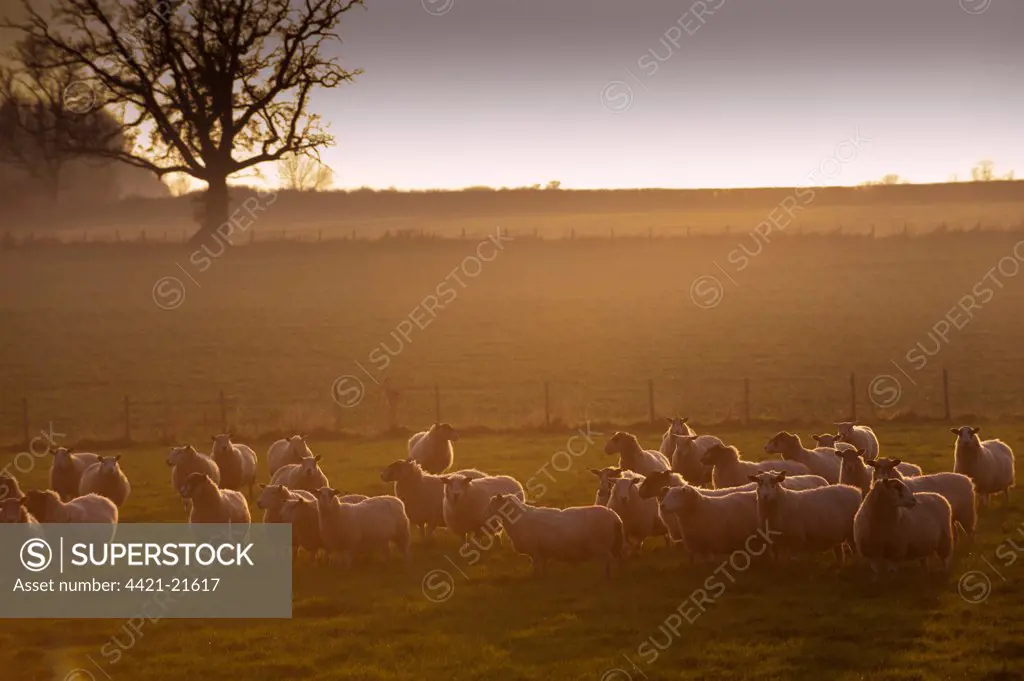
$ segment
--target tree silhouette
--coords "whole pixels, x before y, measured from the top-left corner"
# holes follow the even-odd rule
[[[976,182],[991,181],[995,179],[994,170],[994,163],[990,160],[985,159],[978,162],[971,170],[972,180]]]
[[[278,176],[284,188],[302,191],[323,191],[329,188],[333,181],[333,170],[315,158],[305,154],[286,154],[278,163]]]
[[[228,177],[263,163],[276,161],[290,153],[305,153],[334,143],[317,116],[307,110],[310,94],[317,88],[332,88],[351,80],[362,71],[342,69],[336,58],[322,54],[323,43],[332,39],[343,14],[364,0],[307,0],[293,5],[289,0],[197,0],[154,3],[148,0],[54,0],[52,16],[45,17],[23,0],[27,21],[4,24],[50,46],[57,56],[47,65],[54,69],[66,65],[88,69],[94,80],[97,106],[113,106],[122,113],[124,126],[136,136],[133,147],[116,149],[104,144],[91,144],[81,151],[144,168],[157,174],[184,173],[207,184],[205,203],[195,241],[202,241],[229,218]]]

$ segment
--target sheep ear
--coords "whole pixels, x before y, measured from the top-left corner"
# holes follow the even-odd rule
[[[902,463],[901,459],[895,458],[890,459],[891,466],[897,466],[901,464]]]
[[[121,460],[122,456],[121,454],[118,454],[112,458],[114,458],[114,461],[118,462]]]
[[[217,436],[216,435],[212,435],[214,436],[211,436],[211,441],[215,441],[214,442],[217,440]]]
[[[878,462],[874,460],[868,460],[864,462],[869,466],[877,468],[877,466]]]
[[[980,427],[973,427],[971,428],[971,432],[972,434],[976,434],[980,433]]]
[[[959,435],[959,431],[960,432],[958,428],[950,428],[950,432],[955,435]]]
[[[641,484],[643,480],[644,479],[636,477],[638,478],[631,478],[630,480],[630,484],[634,486]]]
[[[602,473],[601,472],[601,471],[597,469],[592,468],[588,470],[594,475],[600,477]]]
[[[314,458],[315,462],[317,462],[321,461],[322,457],[322,455],[316,455]]]
[[[785,480],[787,474],[783,471],[776,474],[775,478],[774,476],[774,481],[780,483]]]
[[[610,477],[615,478],[620,478],[624,470],[620,468],[614,468],[609,471]]]
[[[686,424],[688,421],[688,417],[680,417],[680,419],[679,419],[681,423]]]
[[[673,425],[675,420],[670,417],[664,417],[664,419],[669,425]]]
[[[759,478],[757,476],[753,475],[748,475],[748,480],[755,483],[759,482]]]
[[[259,483],[259,487],[262,489],[264,489],[268,486],[267,485],[263,483]]]

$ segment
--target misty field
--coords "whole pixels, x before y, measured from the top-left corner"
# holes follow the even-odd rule
[[[632,424],[649,418],[648,380],[653,382],[655,414],[683,413],[704,424],[750,421],[832,421],[850,414],[854,398],[860,418],[943,417],[942,367],[948,369],[952,417],[1013,418],[1024,414],[1024,371],[1019,352],[1024,335],[1023,233],[1013,232],[881,238],[742,234],[704,238],[539,240],[502,236],[494,225],[465,240],[420,239],[227,247],[216,257],[169,246],[52,247],[0,252],[0,303],[4,326],[0,359],[0,441],[23,442],[27,404],[29,435],[48,424],[78,440],[118,440],[125,435],[125,396],[132,441],[203,441],[224,425],[245,436],[295,431],[377,433],[393,425],[415,427],[440,417],[458,426],[518,427],[545,423],[545,382],[551,422],[608,421]],[[393,391],[393,424],[384,387]]]
[[[591,681],[721,678],[778,679],[1013,679],[1022,677],[1018,617],[1024,602],[1024,576],[1016,550],[1024,520],[1024,505],[1015,493],[1008,508],[1000,501],[982,513],[975,543],[958,548],[950,573],[925,575],[914,564],[874,584],[864,564],[837,565],[830,553],[776,566],[760,561],[721,569],[718,562],[690,564],[683,555],[653,540],[609,582],[598,565],[554,565],[543,578],[529,576],[529,561],[503,546],[461,554],[453,537],[438,530],[436,546],[425,550],[415,539],[412,563],[360,563],[350,572],[310,565],[304,556],[295,567],[293,619],[273,621],[199,620],[5,621],[0,624],[0,664],[7,678],[29,681],[158,680],[173,676],[276,681],[283,678],[376,680],[447,679],[567,679]],[[601,450],[608,434],[592,434],[593,443],[567,466],[560,456],[573,429],[542,435],[464,437],[457,445],[457,463],[512,475],[544,486],[539,503],[557,506],[590,503],[596,486],[588,469],[611,463]],[[123,463],[134,489],[123,511],[123,522],[178,521],[183,516],[163,461],[164,447],[126,450]],[[314,445],[334,486],[371,495],[390,490],[379,478],[380,468],[405,451],[402,439]],[[883,453],[902,456],[932,471],[950,468],[952,439],[944,425],[891,425],[878,428]],[[719,430],[722,437],[756,458],[773,430]],[[1024,439],[1024,426],[990,422],[983,429],[1016,445]],[[721,583],[702,613],[689,598],[713,576]],[[27,486],[45,485],[45,458],[24,477]],[[655,444],[659,434],[651,430],[638,433],[645,444]],[[803,435],[826,427],[817,423]]]

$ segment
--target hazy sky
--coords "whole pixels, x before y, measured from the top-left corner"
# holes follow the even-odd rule
[[[315,96],[312,107],[330,121],[338,144],[324,153],[339,185],[405,188],[522,185],[558,179],[567,187],[692,187],[802,184],[814,168],[824,169],[829,183],[854,184],[894,172],[918,182],[944,181],[957,172],[963,180],[976,160],[990,157],[1001,172],[1013,169],[1024,176],[1024,1],[1008,0],[686,0],[367,0],[367,7],[350,12],[341,26],[342,45],[332,44],[347,66],[366,70],[356,82]],[[866,141],[855,155],[840,143],[857,137]],[[838,151],[847,163],[825,162]]]

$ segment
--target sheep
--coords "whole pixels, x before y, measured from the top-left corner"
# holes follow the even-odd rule
[[[626,477],[637,476],[631,471],[614,466],[610,466],[602,469],[590,469],[591,473],[599,478],[598,490],[595,494],[595,498],[594,505],[607,506],[609,501],[615,480],[621,477]]]
[[[497,520],[516,552],[530,557],[534,576],[543,574],[549,561],[572,562],[599,560],[604,562],[605,576],[611,577],[613,562],[622,563],[625,548],[623,524],[619,516],[609,508],[597,505],[573,507],[562,509],[528,506],[518,494],[498,493],[490,498],[484,509],[485,514]]]
[[[25,505],[27,497],[23,495],[9,496],[0,500],[0,524],[7,523],[18,523],[39,526],[39,521],[28,510]]]
[[[428,430],[416,433],[408,441],[408,460],[417,461],[427,473],[438,475],[445,473],[453,465],[454,459],[453,443],[459,439],[459,435],[449,423],[435,423]]]
[[[865,460],[871,460],[876,459],[879,454],[879,443],[877,437],[874,432],[869,426],[863,425],[858,425],[853,422],[839,422],[834,424],[838,429],[837,437],[839,441],[845,442],[852,445],[857,449],[861,449],[865,451]]]
[[[813,438],[819,447],[827,447],[842,451],[843,450],[849,450],[856,451],[856,447],[849,443],[838,440],[838,434],[826,434],[812,435],[812,440]]]
[[[110,524],[116,527],[118,520],[118,510],[114,502],[100,495],[91,493],[64,503],[55,490],[28,490],[22,503],[29,513],[41,523],[71,523]]]
[[[12,475],[6,472],[0,472],[0,502],[10,498],[19,499],[24,495],[16,478]]]
[[[271,478],[282,467],[289,464],[298,464],[305,457],[314,455],[309,448],[304,436],[296,434],[287,439],[283,438],[276,441],[269,447],[267,457],[268,471]]]
[[[211,457],[217,464],[220,471],[221,480],[218,484],[221,489],[240,491],[247,486],[249,498],[253,497],[253,488],[256,483],[256,473],[257,459],[254,450],[246,445],[233,443],[229,434],[212,435],[213,446]]]
[[[641,499],[657,501],[658,493],[662,488],[669,488],[683,486],[688,484],[680,473],[672,471],[658,471],[644,477],[637,488],[638,495]],[[660,503],[658,505],[658,516],[667,529],[669,542],[678,542],[682,540],[682,536],[678,521],[674,515],[666,516],[662,514]]]
[[[422,541],[432,542],[434,529],[446,525],[444,515],[444,479],[440,476],[426,473],[418,462],[407,460],[396,460],[385,468],[381,473],[381,481],[394,483],[394,495],[402,500],[411,525],[417,528]],[[453,474],[469,479],[488,477],[486,473],[473,469],[464,469]]]
[[[964,426],[958,429],[950,428],[951,432],[957,436],[954,449],[954,471],[968,476],[974,483],[976,492],[987,506],[991,494],[1002,492],[1007,503],[1009,502],[1009,488],[1015,485],[1015,465],[1013,452],[1007,444],[997,439],[981,441],[978,435],[981,429]]]
[[[765,452],[769,454],[779,454],[786,460],[798,462],[806,466],[811,473],[823,477],[831,484],[837,484],[839,480],[841,464],[836,455],[836,448],[821,446],[810,451],[804,447],[799,436],[782,430],[769,440],[765,446]]]
[[[91,493],[96,493],[113,501],[119,508],[123,506],[131,492],[131,486],[127,477],[119,465],[121,454],[110,457],[101,457],[82,474],[78,496],[84,496]]]
[[[671,541],[667,526],[662,520],[659,513],[659,505],[657,499],[642,499],[639,495],[638,487],[645,479],[641,476],[621,477],[615,479],[607,507],[618,514],[622,521],[623,529],[627,543],[637,552],[641,550],[643,542],[648,537],[665,536],[667,546]]]
[[[410,528],[404,505],[400,499],[391,495],[375,497],[352,503],[340,500],[338,490],[323,486],[317,493],[317,502],[319,526],[329,565],[335,555],[340,555],[346,567],[351,567],[354,555],[381,552],[390,555],[392,544],[402,552],[407,564],[410,559]]]
[[[198,452],[191,444],[178,447],[172,447],[165,458],[165,462],[171,469],[171,482],[175,495],[179,493],[185,481],[191,473],[197,472],[206,474],[216,483],[220,483],[220,472],[219,468],[212,458],[205,454]],[[187,516],[190,510],[190,501],[182,497],[181,500]]]
[[[212,523],[249,525],[251,521],[250,511],[245,496],[237,490],[222,489],[205,473],[194,472],[188,476],[180,491],[181,496],[192,501],[192,507],[189,516],[189,524],[203,524]]]
[[[714,445],[706,451],[702,459],[703,464],[713,467],[712,481],[716,488],[722,488],[737,487],[748,483],[748,476],[772,470],[793,475],[810,475],[808,467],[798,462],[782,460],[771,460],[759,462],[746,461],[741,459],[737,448],[724,445]]]
[[[674,436],[678,435],[689,436],[696,435],[692,428],[687,424],[688,418],[684,417],[677,417],[675,418],[665,418],[668,423],[668,427],[663,435],[659,451],[664,455],[671,460],[676,447]]]
[[[320,531],[318,502],[314,499],[308,499],[304,495],[287,500],[278,507],[275,515],[280,518],[279,522],[291,524],[292,528],[292,558],[294,562],[297,558],[300,547],[309,553],[314,563],[319,562],[320,553],[324,546]]]
[[[490,498],[498,493],[512,494],[524,500],[525,494],[522,485],[511,476],[489,476],[481,478],[468,478],[462,475],[453,474],[442,477],[444,486],[443,516],[447,528],[465,542],[470,534],[477,536],[488,535],[487,521],[491,519],[486,513],[486,507]]]
[[[670,488],[662,488],[658,493],[662,517],[677,517],[682,537],[682,543],[691,556],[699,558],[725,554],[744,549],[749,539],[759,532],[756,495],[754,491],[735,491],[717,496],[708,495],[705,491],[689,485]]]
[[[725,444],[718,437],[710,435],[683,435],[674,437],[675,445],[671,459],[671,468],[682,475],[684,479],[692,485],[703,486],[709,486],[712,481],[712,469],[702,463],[703,456],[712,446]]]
[[[68,448],[60,447],[50,451],[53,457],[49,474],[50,488],[57,492],[61,499],[68,500],[77,497],[79,493],[81,477],[85,470],[97,462],[99,458],[98,454],[73,452]]]
[[[870,490],[872,470],[865,461],[865,452],[851,447],[847,449],[837,449],[835,453],[837,458],[840,462],[840,470],[839,483],[858,487],[864,495]],[[900,462],[897,468],[903,477],[912,477],[922,475],[922,470],[919,466],[905,462]]]
[[[952,508],[947,499],[939,494],[910,490],[906,481],[895,479],[881,479],[873,484],[854,519],[854,538],[858,553],[869,561],[874,575],[878,575],[880,562],[895,572],[893,561],[919,559],[927,567],[927,558],[934,554],[941,559],[944,567],[948,569],[953,549]]]
[[[271,481],[271,485],[283,485],[293,489],[314,492],[322,487],[329,487],[329,482],[327,477],[320,468],[318,464],[322,457],[318,455],[310,457],[304,457],[300,463],[286,465],[278,469]]]
[[[671,466],[669,459],[659,451],[642,449],[636,437],[629,433],[620,431],[615,433],[605,446],[604,451],[607,455],[619,454],[620,458],[619,467],[643,475],[662,470],[669,470]]]
[[[951,472],[943,472],[904,478],[898,467],[901,460],[885,457],[866,463],[874,468],[872,483],[881,479],[898,479],[904,482],[912,492],[930,492],[942,495],[949,503],[952,509],[952,519],[955,524],[959,524],[968,536],[973,536],[976,524],[976,504],[974,483],[967,475]]]
[[[309,491],[291,489],[286,486],[278,484],[268,484],[259,483],[260,491],[256,503],[257,507],[264,510],[263,523],[278,523],[285,522],[281,515],[281,507],[289,501],[303,499],[315,501],[315,495]],[[293,533],[293,545],[296,537]]]
[[[757,485],[756,492],[759,525],[772,528],[780,534],[773,545],[773,554],[777,555],[779,550],[807,552],[817,552],[832,550],[840,563],[845,562],[844,542],[853,547],[853,521],[863,498],[859,489],[853,486],[833,484],[808,490],[788,490],[782,484],[787,474],[770,472],[751,475],[749,479]]]

